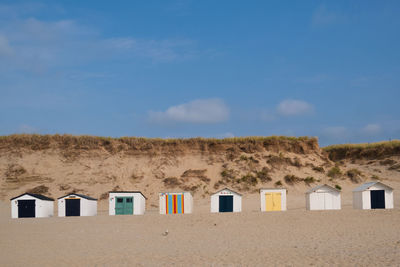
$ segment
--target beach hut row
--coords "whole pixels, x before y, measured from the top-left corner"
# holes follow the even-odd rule
[[[393,188],[390,187],[380,182],[375,181],[363,184],[353,190],[353,208],[358,209],[393,209]],[[52,217],[54,208],[54,199],[38,194],[26,193],[11,199],[11,218]],[[146,198],[140,191],[111,191],[109,194],[109,215],[141,215],[145,213],[145,206]],[[58,217],[73,216],[93,216],[97,215],[97,199],[80,194],[72,193],[58,198]],[[324,184],[312,188],[306,192],[306,210],[336,210],[341,209],[341,195],[339,190],[328,185]],[[179,192],[175,193],[159,193],[159,208],[160,214],[187,214],[192,213],[193,207],[193,196],[188,192]],[[242,208],[242,195],[232,190],[225,188],[211,195],[211,213],[228,212],[241,212]],[[286,200],[287,190],[283,188],[275,188],[271,189],[260,189],[261,211],[282,211],[286,210]]]

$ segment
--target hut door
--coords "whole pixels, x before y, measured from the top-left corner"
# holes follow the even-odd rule
[[[315,208],[316,206],[315,210],[324,210],[325,208],[325,193],[321,193],[317,192],[315,193],[316,195],[316,199]]]
[[[183,214],[184,212],[184,195],[182,194],[176,195],[178,194],[173,194],[175,195],[167,195],[166,200],[166,208],[167,214]]]
[[[115,210],[115,214],[118,215],[122,215],[133,214],[133,197],[116,197]]]
[[[18,218],[26,218],[35,217],[35,200],[18,200]]]
[[[324,208],[327,210],[333,209],[333,195],[329,193],[324,193]]]
[[[233,212],[233,196],[224,196],[220,195],[219,198],[219,212]]]
[[[371,205],[371,209],[385,209],[385,191],[383,190],[371,190],[370,193]]]
[[[280,211],[281,209],[281,193],[267,193],[265,194],[266,204],[266,211]]]
[[[66,203],[65,210],[65,215],[68,216],[80,216],[80,199],[65,199]]]

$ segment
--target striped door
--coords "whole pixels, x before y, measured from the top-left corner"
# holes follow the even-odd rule
[[[166,196],[166,213],[169,214],[183,214],[184,212],[184,196],[181,194],[172,194]]]

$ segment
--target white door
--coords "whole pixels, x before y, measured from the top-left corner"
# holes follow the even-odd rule
[[[326,210],[330,210],[333,209],[333,195],[329,193],[324,193],[324,198],[325,208]]]
[[[325,193],[315,193],[316,195],[316,197],[315,210],[321,210],[325,209]]]

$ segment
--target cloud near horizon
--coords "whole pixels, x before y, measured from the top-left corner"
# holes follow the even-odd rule
[[[160,112],[149,111],[149,117],[150,121],[161,124],[168,123],[187,123],[210,124],[223,122],[228,120],[230,112],[228,107],[221,99],[215,98],[209,99],[199,99],[182,104],[169,107],[166,111]]]
[[[110,38],[102,35],[97,29],[79,23],[75,20],[62,20],[46,21],[32,17],[4,21],[0,20],[0,55],[3,59],[0,63],[0,68],[3,67],[6,71],[27,70],[36,73],[43,73],[56,67],[78,68],[86,64],[103,60],[107,61],[111,59],[128,62],[133,59],[143,59],[153,63],[162,63],[193,58],[198,52],[194,41],[187,39],[152,39],[138,38],[134,36],[119,36]]]
[[[368,124],[361,130],[363,134],[369,135],[373,136],[379,134],[382,130],[381,126],[378,124]]]
[[[310,104],[302,100],[290,99],[286,99],[279,103],[277,107],[277,113],[282,116],[292,116],[307,115],[313,113],[314,109],[314,107]]]

